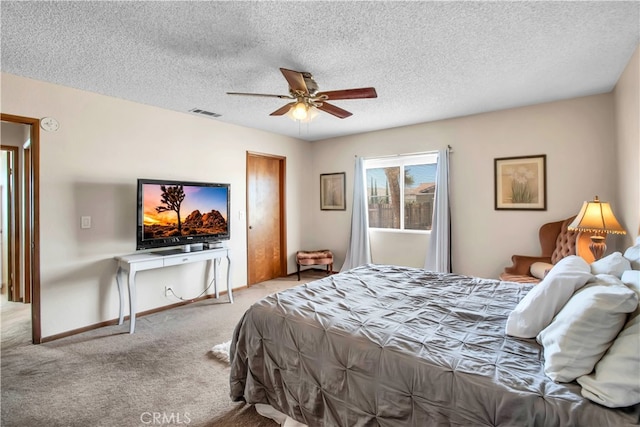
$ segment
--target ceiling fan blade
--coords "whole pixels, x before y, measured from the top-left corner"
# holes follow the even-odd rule
[[[325,99],[332,100],[355,99],[373,98],[377,98],[377,94],[375,88],[371,87],[364,88],[350,89],[321,92],[315,95],[318,97],[324,95],[328,97]]]
[[[347,118],[348,117],[352,115],[352,113],[345,110],[334,105],[330,104],[326,102],[323,102],[322,105],[317,107],[318,109],[333,115],[341,119]]]
[[[227,94],[232,95],[254,96],[261,97],[270,97],[282,99],[296,99],[291,96],[287,95],[263,94],[253,93],[251,93],[231,92],[227,92]]]
[[[303,76],[301,72],[280,68],[280,70],[287,81],[291,90],[295,92],[300,92],[305,95],[309,95],[308,89]]]
[[[291,102],[276,110],[269,115],[274,116],[280,116],[285,114],[290,110],[293,105],[295,105],[295,102]]]

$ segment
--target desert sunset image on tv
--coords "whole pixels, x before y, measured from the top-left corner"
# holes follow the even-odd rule
[[[179,185],[143,184],[143,231],[145,239],[161,238],[183,236],[193,236],[225,233],[228,231],[226,213],[228,191],[227,187],[218,187]]]

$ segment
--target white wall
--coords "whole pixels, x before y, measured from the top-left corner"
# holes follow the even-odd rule
[[[614,201],[616,197],[614,138],[613,94],[605,94],[495,112],[363,134],[313,143],[314,179],[318,180],[320,173],[347,171],[347,212],[317,211],[314,217],[315,233],[312,242],[314,246],[332,248],[336,254],[338,268],[343,263],[349,237],[355,155],[369,157],[434,150],[450,145],[454,148],[450,158],[451,188],[453,269],[457,273],[496,278],[509,263],[512,253],[539,255],[538,229],[543,223],[562,219],[577,214],[584,200],[591,200],[596,194],[604,201]],[[547,158],[547,211],[494,211],[494,158],[546,154]],[[407,235],[386,234],[372,237],[373,263],[392,263],[403,257],[406,265],[422,266],[428,239]],[[319,196],[316,188],[314,196],[317,201]]]
[[[274,154],[287,157],[287,204],[289,272],[295,271],[294,252],[303,247],[301,229],[310,229],[310,217],[301,214],[299,207],[309,205],[310,196],[307,192],[311,159],[310,143],[261,131],[230,125],[211,119],[162,109],[2,73],[2,113],[39,118],[51,115],[61,123],[58,132],[40,132],[40,217],[42,337],[49,336],[116,318],[118,314],[118,297],[114,279],[115,267],[113,256],[135,252],[136,196],[136,179],[142,177],[232,183],[231,247],[233,255],[233,287],[246,286],[246,224],[239,219],[239,211],[246,211],[246,151]],[[204,267],[204,263],[140,273],[138,277],[138,312],[178,302],[164,296],[164,285],[168,285],[185,297],[195,297],[203,288]],[[92,229],[80,229],[80,216],[92,216]]]
[[[617,186],[618,192],[617,197],[619,208],[614,212],[622,224],[626,229],[628,234],[624,240],[623,248],[631,245],[636,236],[640,235],[640,44],[620,78],[614,91],[616,126],[617,152]]]

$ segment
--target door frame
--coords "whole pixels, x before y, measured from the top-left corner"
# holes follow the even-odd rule
[[[32,300],[31,293],[32,295],[32,263],[33,257],[31,244],[25,244],[22,249],[23,250],[24,270],[23,274],[25,286],[23,297],[23,302],[31,304]],[[24,199],[26,201],[32,201],[31,192],[31,183],[32,185],[31,173],[32,169],[31,164],[31,146],[29,142],[29,145],[24,147],[23,160],[24,171],[22,184]],[[24,226],[24,242],[32,242],[32,202],[24,203],[24,211],[23,215],[28,226]]]
[[[26,235],[30,235],[31,241],[25,243],[25,247],[22,253],[25,257],[25,267],[30,265],[30,271],[26,273],[25,278],[30,272],[31,281],[31,310],[32,342],[39,345],[42,341],[41,330],[40,254],[40,221],[39,216],[40,210],[39,206],[40,184],[39,170],[40,160],[40,119],[0,113],[0,121],[29,125],[30,129],[31,146],[25,152],[25,157],[30,152],[30,160],[23,162],[30,167],[25,168],[25,188],[29,188],[30,203],[26,203],[27,210],[30,214],[27,218]]]
[[[246,151],[246,161],[245,165],[246,171],[246,181],[245,185],[246,191],[246,221],[245,225],[246,229],[247,271],[247,287],[250,286],[249,282],[251,267],[251,257],[249,250],[250,225],[248,220],[250,216],[249,185],[249,169],[248,165],[251,158],[267,158],[279,161],[279,189],[280,195],[279,202],[280,224],[280,277],[288,275],[287,248],[286,237],[287,235],[286,222],[286,157],[256,152]]]

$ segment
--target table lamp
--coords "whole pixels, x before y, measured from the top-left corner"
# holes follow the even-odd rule
[[[596,195],[594,200],[589,202],[585,201],[580,211],[574,220],[568,227],[569,230],[574,230],[592,233],[591,237],[591,243],[589,247],[596,260],[600,259],[606,251],[606,234],[626,234],[626,232],[619,223],[615,217],[609,204],[605,202],[601,202]]]

